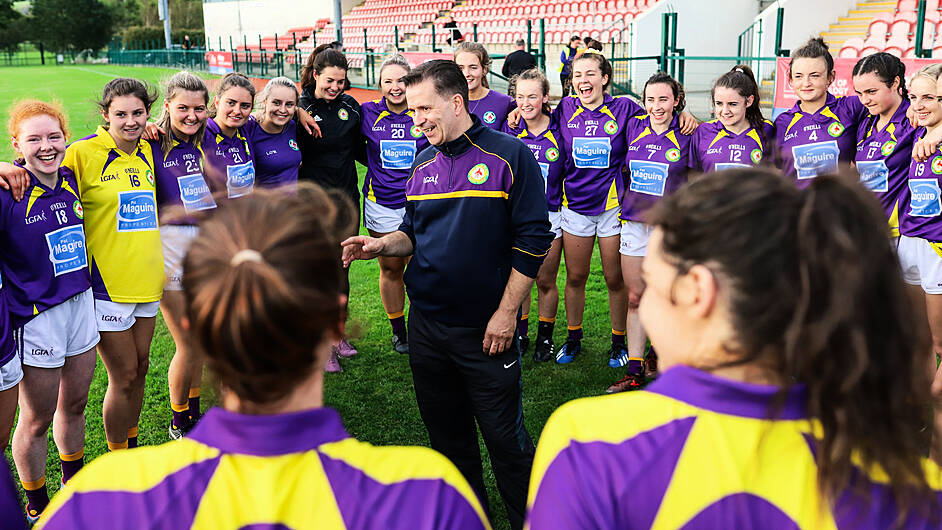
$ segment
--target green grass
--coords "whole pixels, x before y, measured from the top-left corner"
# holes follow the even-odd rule
[[[378,262],[356,262],[351,269],[350,321],[347,326],[360,355],[342,361],[344,373],[326,375],[325,402],[340,412],[350,433],[359,439],[380,445],[428,445],[428,438],[416,406],[407,356],[395,354],[391,349],[390,330],[378,293]],[[525,423],[535,443],[552,410],[574,398],[601,394],[623,371],[608,369],[606,353],[610,338],[607,296],[596,249],[592,272],[587,287],[587,304],[584,321],[585,336],[583,353],[572,366],[562,367],[553,363],[537,364],[528,356],[523,359],[523,400]],[[108,66],[0,68],[0,108],[7,108],[13,100],[27,98],[56,99],[64,105],[70,117],[73,137],[78,138],[93,132],[99,121],[94,102],[103,84],[114,76],[134,76],[154,84],[171,74],[170,70]],[[166,441],[169,416],[167,369],[174,347],[166,327],[159,321],[153,343],[140,431],[140,444],[158,444]],[[105,372],[99,360],[87,407],[86,462],[107,451],[101,421],[102,401],[107,382]],[[507,528],[507,519],[495,485],[489,461],[485,457],[485,474],[496,527]],[[51,493],[58,489],[59,471],[56,451],[51,436],[47,480]],[[565,341],[565,307],[560,303],[555,339],[558,347]],[[536,299],[534,290],[530,337],[536,334]],[[1,160],[12,158],[12,148],[6,143]],[[562,294],[565,276],[564,264],[557,279]],[[206,396],[203,409],[211,404],[211,396]],[[212,383],[203,382],[204,396]],[[482,442],[482,454],[487,454]]]

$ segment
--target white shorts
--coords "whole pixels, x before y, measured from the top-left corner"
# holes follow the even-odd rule
[[[174,291],[182,291],[183,261],[190,245],[199,232],[198,227],[193,225],[162,225],[160,230],[165,266],[166,281],[165,290]]]
[[[398,230],[402,222],[405,210],[405,208],[394,209],[386,207],[368,199],[364,198],[364,207],[363,211],[364,219],[364,224],[367,229],[379,233],[390,233]]]
[[[900,236],[897,249],[904,281],[912,285],[920,285],[927,294],[942,294],[942,258],[930,242],[924,239]]]
[[[16,386],[23,379],[23,373],[19,351],[7,363],[0,367],[0,391],[8,390]],[[17,336],[19,331],[14,332]],[[18,337],[15,337],[18,343]]]
[[[155,317],[159,309],[159,301],[143,303],[120,303],[95,299],[95,305],[97,325],[100,332],[107,332],[126,331],[134,325],[137,317]]]
[[[621,225],[620,254],[627,256],[642,257],[646,255],[646,251],[649,238],[652,231],[652,227],[644,223],[636,221],[626,221]]]
[[[620,207],[615,207],[608,210],[599,215],[591,216],[583,215],[564,207],[561,210],[561,229],[569,234],[581,237],[608,237],[618,235],[621,229],[621,223],[619,217]]]
[[[57,368],[64,365],[65,358],[83,353],[93,348],[99,341],[99,333],[96,321],[95,304],[91,288],[41,313],[25,324],[20,335],[20,349],[22,363],[27,366],[43,368]]]
[[[552,211],[548,213],[551,226],[550,230],[554,235],[554,239],[562,238],[561,217],[561,211],[553,212]]]

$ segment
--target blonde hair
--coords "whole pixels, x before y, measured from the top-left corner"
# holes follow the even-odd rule
[[[296,84],[289,78],[282,76],[273,78],[269,81],[262,90],[257,99],[258,104],[260,105],[259,112],[264,112],[264,107],[267,103],[272,91],[276,88],[283,87],[292,89],[295,95],[296,104],[300,95]],[[257,114],[255,118],[259,119],[263,116]]]
[[[204,103],[209,103],[209,91],[202,79],[188,71],[180,71],[167,80],[164,95],[164,102],[171,102],[181,91],[200,92],[204,95]],[[165,106],[157,122],[158,127],[167,132],[160,140],[160,147],[164,154],[169,153],[173,146],[171,135],[171,119],[170,114]],[[189,139],[189,143],[195,147],[199,148],[206,126],[205,119],[200,125],[198,131]]]
[[[457,61],[457,56],[461,53],[470,53],[474,55],[478,58],[481,65],[485,70],[481,83],[485,88],[489,88],[489,84],[487,78],[487,73],[489,73],[492,62],[486,49],[482,44],[476,42],[466,41],[458,45],[454,52],[453,58]]]

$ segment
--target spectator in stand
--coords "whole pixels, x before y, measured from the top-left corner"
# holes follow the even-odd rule
[[[449,45],[456,45],[462,43],[464,40],[462,32],[458,28],[457,24],[453,17],[450,15],[446,17],[445,23],[443,26],[448,32],[448,36],[446,40]]]
[[[562,93],[563,97],[570,95],[572,86],[571,80],[572,66],[572,60],[578,53],[579,49],[583,47],[582,39],[577,34],[570,37],[569,46],[561,51],[560,60],[561,64],[560,77],[562,88]]]
[[[530,52],[526,50],[526,42],[522,39],[517,39],[515,42],[516,49],[505,58],[502,68],[502,73],[504,77],[510,78],[524,71],[537,67],[537,63],[535,58]]]

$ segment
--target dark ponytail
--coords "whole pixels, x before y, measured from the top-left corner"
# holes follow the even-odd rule
[[[791,77],[791,65],[796,59],[803,58],[819,58],[824,60],[826,64],[826,74],[829,78],[834,69],[834,59],[830,52],[828,47],[823,38],[819,37],[810,39],[803,45],[791,53],[791,61],[789,64],[789,77]]]
[[[928,353],[916,335],[914,313],[899,272],[896,254],[889,242],[885,214],[872,194],[859,185],[857,175],[819,176],[803,191],[774,172],[755,168],[708,174],[657,203],[649,221],[663,231],[662,256],[684,273],[697,263],[707,266],[725,289],[733,336],[724,346],[734,365],[753,364],[780,378],[784,390],[794,382],[806,386],[808,414],[821,423],[814,448],[820,491],[834,504],[847,488],[861,486],[854,464],[884,472],[901,512],[914,508],[938,518],[940,506],[929,488],[921,460],[927,446],[924,430],[930,403],[927,367]]]
[[[332,44],[324,44],[315,48],[308,57],[307,61],[302,70],[300,81],[302,90],[310,87],[315,88],[314,74],[320,74],[326,67],[336,67],[346,72],[349,68],[347,59],[343,53],[335,48]],[[349,79],[346,79],[344,91],[350,87]]]
[[[746,65],[737,65],[721,76],[715,83],[711,93],[711,104],[715,99],[715,90],[719,87],[727,88],[736,90],[739,95],[745,99],[752,96],[754,101],[746,110],[746,117],[751,127],[758,133],[763,144],[765,143],[764,126],[764,119],[760,105],[760,95],[757,82],[751,68]]]
[[[905,64],[897,57],[891,54],[884,52],[880,52],[862,58],[856,63],[852,71],[852,76],[862,75],[868,73],[875,73],[887,87],[891,87],[895,79],[899,79],[899,92],[903,100],[908,100],[908,91],[906,87],[905,70]]]

